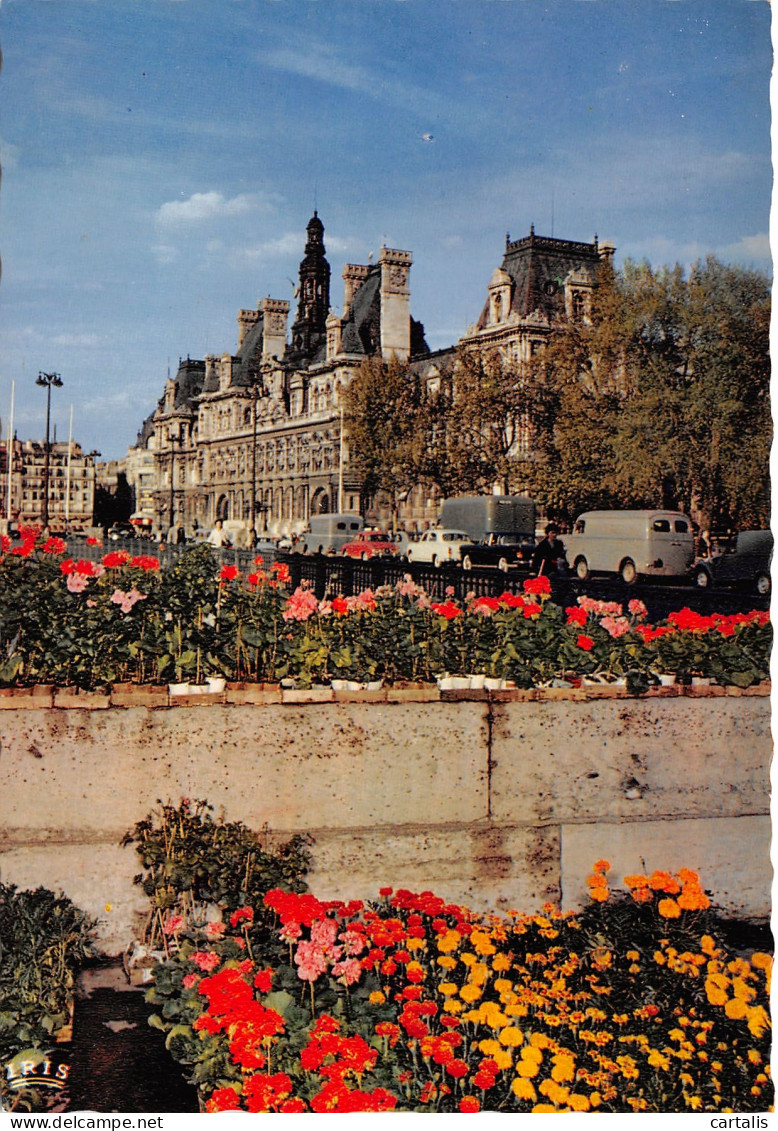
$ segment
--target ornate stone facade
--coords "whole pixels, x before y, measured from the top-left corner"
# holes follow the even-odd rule
[[[430,384],[455,363],[457,346],[431,354],[424,340],[423,327],[410,315],[410,252],[382,247],[376,264],[347,264],[344,270],[344,312],[341,318],[330,311],[330,267],[325,254],[324,227],[316,212],[308,223],[304,259],[300,262],[297,312],[287,341],[288,302],[266,297],[252,310],[239,310],[236,352],[182,360],[144,430],[155,460],[154,524],[162,531],[176,518],[188,529],[210,527],[218,517],[244,533],[253,528],[275,534],[301,531],[311,514],[360,509],[360,484],[349,470],[347,440],[341,434],[341,393],[366,356],[396,357],[419,367]],[[520,365],[541,347],[558,318],[587,318],[599,263],[613,255],[613,247],[536,236],[533,228],[528,237],[513,242],[507,237],[503,261],[489,282],[487,299],[477,323],[467,329],[458,346],[499,351],[507,361]],[[435,520],[438,501],[435,493],[421,487],[410,494],[403,509],[408,523],[419,528]]]

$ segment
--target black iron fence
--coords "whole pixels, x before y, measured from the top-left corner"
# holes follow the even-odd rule
[[[408,575],[436,601],[443,601],[449,596],[461,602],[469,596],[497,596],[503,592],[520,593],[528,573],[515,569],[505,572],[489,567],[478,567],[465,571],[453,564],[440,567],[389,558],[378,558],[368,561],[348,557],[280,552],[270,553],[262,549],[264,568],[278,561],[289,566],[291,588],[307,581],[318,598],[353,595],[363,590],[395,585]],[[770,598],[743,591],[722,589],[698,589],[692,583],[670,584],[661,580],[627,585],[619,580],[591,578],[582,581],[575,577],[551,578],[553,599],[563,607],[576,604],[579,596],[584,594],[599,600],[614,601],[624,606],[633,598],[639,598],[647,606],[649,619],[658,620],[685,606],[703,614],[717,611],[728,615],[753,609],[769,610]],[[106,542],[102,545],[88,545],[85,539],[68,539],[68,553],[75,558],[99,561],[110,549],[125,549],[132,554],[151,554],[159,558],[163,568],[194,547],[191,543],[178,545],[135,539]],[[234,548],[210,549],[219,565],[236,565],[242,573],[252,569],[257,551]]]

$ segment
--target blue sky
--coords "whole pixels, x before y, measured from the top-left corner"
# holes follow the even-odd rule
[[[74,405],[74,438],[109,459],[123,454],[161,394],[168,363],[236,349],[236,312],[268,295],[292,300],[307,222],[315,205],[324,223],[334,308],[340,312],[343,264],[365,261],[383,245],[413,251],[412,308],[434,349],[454,343],[480,312],[490,274],[501,261],[506,232],[518,239],[534,223],[537,234],[616,243],[618,260],[647,258],[655,267],[710,255],[770,272],[768,232],[771,177],[769,124],[770,12],[766,0],[264,0],[1,0],[2,278],[0,293],[0,415],[5,436],[12,379],[16,382],[15,428],[22,438],[43,436],[46,394],[34,384],[39,370],[60,372],[64,382],[51,403],[59,438],[66,438],[69,406]]]

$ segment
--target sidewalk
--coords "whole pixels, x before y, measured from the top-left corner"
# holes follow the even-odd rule
[[[73,1039],[69,1047],[71,1066],[68,1110],[129,1113],[181,1113],[199,1111],[196,1089],[185,1082],[180,1068],[165,1049],[165,1034],[149,1026],[147,1020],[151,1008],[145,1004],[143,989],[129,986],[120,963],[116,961],[84,970],[77,981]]]

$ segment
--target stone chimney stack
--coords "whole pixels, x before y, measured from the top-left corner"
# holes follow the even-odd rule
[[[365,265],[350,264],[346,264],[342,275],[344,283],[344,302],[343,315],[344,319],[348,317],[353,297],[366,278],[370,270],[369,266]]]
[[[326,322],[327,339],[326,354],[326,360],[331,360],[340,354],[342,346],[342,321],[335,313],[331,311]]]
[[[387,360],[392,354],[399,360],[407,360],[410,355],[410,299],[409,274],[413,255],[409,252],[382,247],[378,260],[381,270],[380,302],[381,306],[380,322],[381,326],[381,354]]]
[[[273,299],[268,297],[259,302],[259,311],[263,317],[262,354],[262,360],[268,360],[274,357],[282,358],[286,350],[287,320],[290,308],[289,302],[285,300]]]
[[[260,314],[260,310],[251,310],[243,309],[238,312],[237,318],[238,328],[237,352],[239,352],[250,328],[258,321]]]

